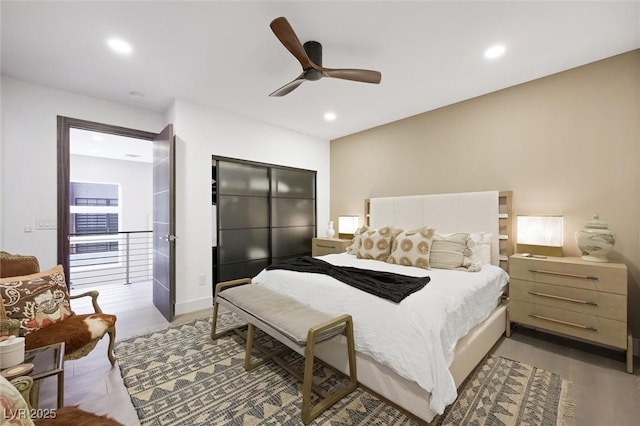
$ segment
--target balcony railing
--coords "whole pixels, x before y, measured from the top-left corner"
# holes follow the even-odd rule
[[[72,286],[115,284],[130,284],[134,282],[151,280],[153,273],[153,231],[132,231],[127,232],[92,234],[70,234],[69,238],[70,250],[70,281]]]

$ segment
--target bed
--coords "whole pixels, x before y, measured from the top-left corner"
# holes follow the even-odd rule
[[[425,287],[407,297],[399,304],[363,292],[324,275],[277,269],[262,271],[252,282],[285,294],[330,314],[350,313],[354,321],[359,383],[420,419],[429,422],[457,397],[456,389],[505,332],[506,318],[506,303],[500,302],[508,281],[508,274],[498,265],[506,259],[500,252],[500,243],[508,238],[500,232],[509,229],[507,214],[500,211],[500,200],[506,198],[510,205],[510,193],[484,192],[377,198],[370,199],[370,228],[379,228],[389,225],[407,230],[426,226],[434,228],[440,236],[462,232],[479,234],[484,242],[485,264],[476,272],[442,269],[426,269],[387,263],[377,260],[359,259],[353,254],[332,254],[319,258],[331,264],[396,273],[417,277],[428,275],[432,279]],[[317,348],[317,357],[345,373],[348,368],[344,336],[338,336]]]

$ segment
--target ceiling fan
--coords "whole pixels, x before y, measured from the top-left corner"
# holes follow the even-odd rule
[[[270,26],[275,35],[281,42],[294,56],[302,65],[303,71],[297,78],[271,93],[269,96],[278,97],[286,95],[295,89],[305,81],[316,81],[323,77],[329,77],[376,84],[380,83],[381,79],[381,73],[377,71],[357,69],[336,69],[326,68],[322,66],[322,45],[315,41],[309,41],[303,44],[300,42],[293,29],[285,17],[278,17],[271,22]]]

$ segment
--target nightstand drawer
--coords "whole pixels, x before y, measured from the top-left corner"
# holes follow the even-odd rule
[[[627,350],[627,327],[626,322],[618,321],[586,314],[515,300],[510,300],[509,311],[509,319],[512,321],[586,340],[603,344]]]
[[[347,247],[351,244],[351,240],[345,240],[326,238],[312,238],[312,256],[320,256],[330,254],[335,254],[345,252]]]
[[[509,273],[512,278],[591,290],[626,295],[627,291],[627,270],[625,265],[600,263],[596,264],[585,262],[575,258],[560,258],[536,259],[512,257],[509,264]]]
[[[627,300],[625,295],[588,290],[521,280],[511,278],[509,286],[509,295],[511,300],[517,300],[581,313],[626,322],[627,318]]]

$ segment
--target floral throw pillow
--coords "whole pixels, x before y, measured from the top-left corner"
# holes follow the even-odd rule
[[[20,335],[26,335],[38,329],[63,320],[72,314],[70,306],[69,297],[62,266],[58,265],[50,270],[30,275],[4,278],[0,279],[0,297],[3,301],[7,317],[18,320],[21,328]]]
[[[425,227],[415,230],[402,232],[395,237],[387,263],[398,264],[406,266],[413,266],[425,269],[430,269],[430,253],[434,233],[434,229]]]

